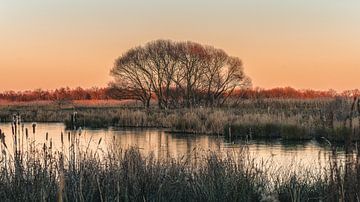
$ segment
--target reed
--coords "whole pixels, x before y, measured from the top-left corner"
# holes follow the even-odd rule
[[[356,151],[345,159],[339,158],[335,148],[332,144],[333,151],[324,170],[302,169],[300,173],[293,172],[294,167],[299,169],[300,165],[295,165],[285,168],[278,168],[273,164],[264,162],[256,163],[254,158],[249,155],[246,146],[230,152],[218,153],[201,151],[193,152],[185,156],[178,158],[167,157],[162,159],[156,159],[153,153],[144,154],[137,148],[133,147],[125,149],[119,148],[115,140],[110,150],[104,151],[99,149],[102,140],[97,141],[94,149],[80,147],[79,142],[82,135],[80,131],[70,131],[67,139],[69,147],[64,147],[66,139],[61,141],[62,146],[60,151],[54,151],[50,137],[41,147],[28,136],[24,141],[27,147],[18,147],[13,151],[8,150],[6,144],[1,143],[0,180],[0,196],[3,201],[123,201],[355,201],[359,200],[360,168],[359,155]]]

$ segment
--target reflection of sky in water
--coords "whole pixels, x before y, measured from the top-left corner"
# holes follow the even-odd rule
[[[143,130],[135,129],[119,130],[109,129],[107,130],[83,130],[79,137],[81,147],[85,149],[88,147],[93,150],[99,148],[100,153],[109,149],[117,149],[121,148],[125,149],[134,146],[139,147],[142,153],[146,154],[153,151],[156,158],[161,158],[174,157],[176,158],[188,155],[194,155],[195,151],[199,155],[205,154],[208,150],[215,151],[223,151],[235,154],[242,148],[244,148],[244,142],[225,143],[223,139],[214,136],[198,135],[171,134],[158,130]],[[299,169],[301,165],[305,167],[314,169],[324,165],[330,151],[313,141],[298,143],[285,142],[278,141],[249,141],[246,148],[250,155],[256,159],[256,163],[263,161],[270,165],[276,165],[277,168],[287,168],[291,166]],[[60,123],[38,123],[36,129],[36,134],[32,133],[31,123],[26,123],[24,127],[29,129],[29,142],[35,138],[36,145],[41,146],[46,142],[46,133],[48,133],[48,146],[51,139],[54,150],[61,150],[61,134],[63,131],[64,148],[65,152],[69,148],[68,131],[64,131],[64,125]],[[13,144],[10,124],[1,123],[0,127],[6,136],[6,141],[9,151],[13,151]],[[20,127],[20,138],[25,135]],[[23,149],[27,150],[26,141],[24,141]],[[102,139],[100,145],[98,145],[100,138]]]

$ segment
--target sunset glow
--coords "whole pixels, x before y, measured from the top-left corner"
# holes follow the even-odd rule
[[[1,84],[0,91],[36,89],[52,89],[66,86],[73,87],[81,86],[86,88],[94,86],[105,87],[111,79],[109,72],[115,59],[130,48],[157,39],[169,39],[177,41],[190,40],[224,49],[230,55],[239,57],[243,61],[246,74],[252,78],[253,85],[266,88],[289,86],[296,88],[308,88],[326,90],[331,88],[339,91],[360,87],[360,25],[360,1],[354,0],[343,1],[333,0],[305,0],[301,1],[291,0],[247,0],[239,1],[231,0],[219,1],[199,0],[167,1],[163,0],[149,1],[95,1],[73,0],[51,1],[44,0],[20,1],[0,0],[0,78]]]

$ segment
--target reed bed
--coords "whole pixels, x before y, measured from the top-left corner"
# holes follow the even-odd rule
[[[39,145],[27,133],[23,136],[22,132],[6,135],[1,132],[0,191],[1,201],[359,201],[360,187],[360,156],[356,151],[348,155],[344,160],[337,156],[336,147],[332,146],[333,152],[325,166],[320,166],[322,170],[315,170],[311,168],[301,168],[301,165],[293,165],[286,168],[279,168],[270,161],[257,163],[249,153],[246,146],[224,153],[194,150],[187,155],[177,158],[169,156],[158,160],[153,153],[145,154],[135,147],[125,148],[120,148],[115,140],[106,152],[98,147],[81,147],[79,143],[81,139],[81,132],[73,131],[68,134],[61,134],[61,149],[55,151],[51,139],[47,139],[44,144]],[[14,150],[10,151],[5,142],[5,137],[13,140]],[[96,144],[100,146],[101,138]]]

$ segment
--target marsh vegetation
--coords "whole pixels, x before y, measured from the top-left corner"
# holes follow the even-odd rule
[[[359,173],[360,165],[358,153],[354,153],[343,156],[339,156],[335,146],[331,148],[332,152],[328,153],[325,164],[320,167],[311,166],[305,167],[298,163],[293,163],[286,167],[282,167],[269,161],[259,161],[250,155],[249,149],[246,145],[226,151],[199,150],[195,149],[188,154],[175,157],[167,155],[160,158],[151,152],[145,154],[137,147],[120,147],[117,141],[112,141],[105,151],[99,145],[105,140],[101,138],[91,143],[92,147],[84,147],[79,143],[84,135],[77,131],[71,131],[67,134],[60,134],[59,147],[55,148],[51,138],[46,137],[44,144],[39,144],[34,141],[31,134],[14,133],[1,136],[0,189],[0,197],[5,201],[145,201],[222,201],[226,200],[235,201],[357,201],[359,193]],[[12,140],[14,146],[11,150],[9,145]],[[4,140],[6,135],[8,145]]]

